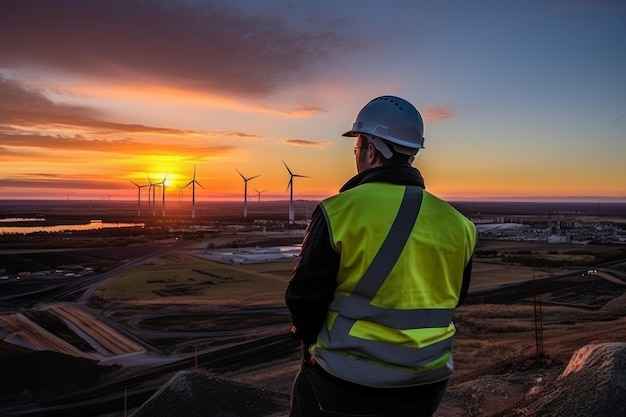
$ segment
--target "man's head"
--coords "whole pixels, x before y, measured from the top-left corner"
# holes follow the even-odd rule
[[[357,157],[357,172],[380,165],[411,165],[419,149],[424,148],[423,121],[420,114],[412,104],[401,98],[393,96],[382,96],[372,100],[359,112],[351,130],[342,135],[357,138],[355,149]]]

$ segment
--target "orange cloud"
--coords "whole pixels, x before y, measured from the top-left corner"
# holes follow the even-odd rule
[[[141,155],[173,154],[214,155],[222,154],[233,150],[235,146],[214,146],[203,144],[143,142],[139,142],[132,139],[107,140],[99,139],[89,139],[79,136],[65,137],[44,135],[8,134],[0,134],[0,142],[3,146],[4,151],[0,154],[7,157],[12,156],[19,158],[32,154],[34,149],[49,150],[59,153],[59,160],[68,159],[68,154],[62,151],[76,151]]]
[[[430,121],[435,120],[440,120],[449,119],[455,116],[452,108],[448,106],[438,106],[436,107],[429,107],[419,110],[423,118]]]
[[[0,78],[0,159],[7,161],[27,157],[31,158],[38,153],[45,154],[47,160],[62,160],[70,156],[66,151],[76,151],[149,156],[162,154],[215,156],[227,153],[235,149],[232,145],[213,145],[206,139],[221,139],[234,138],[248,140],[260,140],[258,135],[236,131],[211,131],[207,132],[132,124],[117,123],[99,119],[97,112],[89,108],[55,103],[48,99],[41,91],[28,88],[19,82]],[[172,137],[182,139],[161,141],[158,137]],[[198,138],[206,140],[201,141],[193,140]]]
[[[44,128],[54,128],[66,126],[73,126],[106,132],[149,133],[172,135],[188,135],[201,133],[189,130],[147,126],[138,124],[125,124],[106,121],[98,117],[98,112],[91,108],[80,106],[75,106],[54,102],[45,96],[40,90],[28,87],[16,80],[8,80],[0,77],[0,125],[25,128],[37,126]]]

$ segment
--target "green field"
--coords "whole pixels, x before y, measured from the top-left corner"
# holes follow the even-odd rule
[[[470,287],[470,291],[494,287],[499,285],[525,281],[546,277],[555,272],[550,272],[535,270],[531,267],[517,266],[494,263],[475,261],[472,268],[472,275]]]
[[[239,265],[225,264],[194,256],[192,252],[170,252],[139,266],[124,272],[106,282],[94,294],[105,302],[116,302],[150,304],[178,303],[197,304],[210,300],[212,304],[229,304],[237,301],[282,303],[283,294],[295,264],[295,259],[277,262]],[[506,265],[495,262],[487,262],[475,261],[473,268],[471,290],[486,288],[508,283],[523,281],[548,276],[550,272],[534,270],[529,267]]]
[[[171,252],[142,265],[128,270],[105,282],[94,294],[105,302],[125,302],[146,304],[181,303],[195,304],[211,300],[213,305],[217,301],[227,304],[236,300],[244,300],[260,302],[274,300],[282,297],[295,262],[293,261],[245,265],[230,265],[203,259],[184,252]]]

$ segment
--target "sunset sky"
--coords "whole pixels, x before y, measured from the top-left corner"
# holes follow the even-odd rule
[[[263,190],[263,199],[288,199],[289,175],[282,161],[295,173],[309,177],[295,179],[294,198],[319,199],[332,195],[356,172],[352,139],[343,138],[362,106],[377,95],[396,95],[411,101],[424,116],[426,141],[414,164],[422,172],[428,190],[446,199],[585,198],[599,201],[609,197],[626,201],[626,2],[618,0],[440,1],[310,0],[217,1],[195,0],[0,0],[0,199],[137,199],[136,183],[160,182],[167,173],[167,194],[175,198],[197,168],[196,179],[206,190],[196,189],[197,199],[237,200],[243,197],[244,184],[237,170],[248,177],[251,199]]]

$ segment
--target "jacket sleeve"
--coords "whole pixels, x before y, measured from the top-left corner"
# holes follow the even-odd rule
[[[462,286],[458,303],[457,307],[461,305],[464,301],[466,297],[469,290],[472,269],[473,257],[471,257],[464,270],[463,277]]]
[[[320,330],[326,319],[328,305],[333,301],[336,284],[336,279],[339,267],[339,255],[332,246],[328,227],[322,209],[318,206],[313,213],[311,222],[307,230],[303,241],[301,253],[296,264],[285,294],[285,300],[292,317],[293,327],[292,332],[295,337],[301,339],[307,346],[314,343]]]

